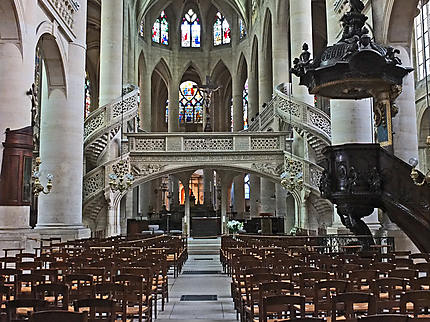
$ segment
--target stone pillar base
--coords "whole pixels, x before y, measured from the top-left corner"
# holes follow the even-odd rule
[[[327,234],[330,235],[339,235],[346,234],[350,235],[351,234],[350,230],[343,226],[333,225],[334,226],[327,227]]]
[[[38,233],[42,239],[45,238],[49,238],[60,237],[64,241],[74,240],[78,239],[91,238],[91,230],[82,226],[61,226],[55,225],[57,226],[48,227],[44,226],[35,228],[34,231]]]
[[[421,252],[410,239],[404,232],[399,229],[388,230],[383,228],[382,227],[378,233],[382,236],[393,237],[394,237],[395,249],[397,251],[411,251],[411,253],[419,253]]]
[[[39,247],[40,245],[40,235],[30,228],[26,229],[14,229],[16,228],[5,229],[1,228],[0,231],[0,256],[5,256],[4,249],[24,249],[25,252],[29,252],[34,253],[34,248]],[[8,257],[13,256],[19,252],[16,251],[8,251]]]
[[[30,213],[30,206],[0,206],[0,230],[3,229],[9,230],[10,229],[30,229],[29,223]]]

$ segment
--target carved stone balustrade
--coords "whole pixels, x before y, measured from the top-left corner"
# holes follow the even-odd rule
[[[127,87],[127,93],[121,98],[119,98],[110,104],[108,104],[99,108],[90,114],[86,119],[84,125],[84,149],[87,161],[87,169],[93,170],[97,165],[99,156],[102,154],[108,143],[118,132],[120,130],[122,123],[125,124],[130,121],[137,118],[138,114],[139,100],[139,89],[136,87],[131,85]]]
[[[78,0],[39,0],[48,10],[51,14],[57,21],[64,30],[69,37],[74,37],[73,33],[74,21],[74,17],[75,13],[79,10],[80,6]]]

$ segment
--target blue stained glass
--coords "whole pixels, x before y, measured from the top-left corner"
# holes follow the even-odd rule
[[[196,13],[190,8],[185,15],[181,27],[181,43],[182,47],[192,47],[196,48],[200,47],[201,41],[200,42],[201,36],[201,28],[199,20]]]
[[[215,22],[213,28],[214,35],[213,33],[214,41],[214,46],[217,46],[225,44],[229,44],[231,41],[231,32],[229,24],[226,18],[219,12],[217,12]]]
[[[203,97],[196,83],[192,81],[186,81],[181,84],[180,88],[179,97],[179,123],[203,123]]]
[[[159,18],[157,18],[153,26],[152,31],[152,41],[156,43],[160,43],[167,46],[169,37],[168,33],[169,31],[169,27],[166,14],[165,15],[165,11],[162,11]]]

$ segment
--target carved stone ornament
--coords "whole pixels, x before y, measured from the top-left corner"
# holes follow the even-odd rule
[[[160,172],[161,170],[164,166],[163,165],[155,164],[147,164],[143,165],[137,164],[132,164],[131,169],[132,167],[132,173],[135,177],[139,177],[140,178],[148,176],[152,174]]]
[[[269,163],[254,163],[253,162],[252,167],[260,172],[268,174],[272,176],[279,177],[283,171],[284,170],[284,166],[283,163],[279,164]]]

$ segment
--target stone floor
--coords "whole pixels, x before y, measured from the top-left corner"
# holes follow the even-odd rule
[[[175,279],[169,275],[169,281],[170,287],[169,292],[169,302],[165,308],[164,312],[159,311],[157,322],[172,321],[193,321],[216,322],[221,321],[236,322],[236,315],[230,295],[230,279],[226,274],[222,274],[222,267],[219,260],[219,255],[190,255],[186,263],[183,268],[183,273]],[[181,301],[182,295],[217,295],[217,301]],[[211,274],[205,274],[200,272],[203,271],[212,271]],[[186,274],[191,271],[198,273],[196,274]]]

